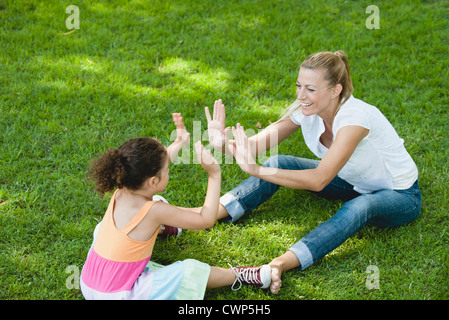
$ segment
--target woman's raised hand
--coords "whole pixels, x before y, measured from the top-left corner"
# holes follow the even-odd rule
[[[213,116],[211,117],[208,107],[205,107],[205,111],[208,124],[208,128],[209,142],[213,148],[223,153],[224,153],[224,149],[229,139],[229,132],[230,128],[225,128],[225,107],[223,104],[221,99],[215,101],[214,106],[213,112]]]
[[[232,130],[235,141],[235,146],[230,143],[229,148],[233,155],[236,160],[237,164],[241,167],[242,170],[252,175],[254,175],[257,171],[258,166],[252,155],[251,150],[249,146],[248,138],[245,133],[243,126],[242,127],[238,122],[235,128],[233,126]]]

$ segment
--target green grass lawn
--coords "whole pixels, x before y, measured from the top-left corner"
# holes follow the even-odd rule
[[[367,227],[306,271],[293,270],[283,275],[283,288],[277,296],[250,286],[235,292],[225,288],[207,291],[205,299],[282,299],[448,299],[449,276],[448,219],[448,81],[449,6],[447,1],[296,1],[292,0],[214,1],[199,0],[153,1],[70,1],[0,0],[0,299],[84,299],[79,289],[66,287],[67,278],[77,274],[65,272],[68,266],[81,270],[90,245],[93,229],[103,215],[111,195],[100,199],[86,178],[89,162],[109,147],[116,147],[129,138],[141,136],[157,137],[167,145],[174,127],[170,112],[181,112],[193,139],[207,141],[202,135],[207,125],[203,106],[212,107],[215,99],[222,98],[227,108],[227,126],[239,122],[247,129],[258,130],[278,118],[284,108],[295,99],[295,82],[300,62],[313,52],[345,50],[351,65],[356,97],[377,106],[393,124],[418,166],[423,197],[422,215],[409,225],[392,229]],[[221,267],[267,263],[336,212],[342,202],[324,200],[304,191],[282,188],[273,198],[234,224],[217,223],[214,228],[199,232],[185,231],[180,239],[157,240],[153,260],[166,265],[189,257]],[[170,182],[163,195],[177,206],[200,206],[205,196],[207,177],[199,164],[171,165]],[[299,132],[279,145],[278,153],[312,158]],[[235,165],[222,162],[223,194],[248,177]],[[80,28],[71,33],[66,26],[68,4],[78,5],[80,14]],[[365,22],[370,14],[364,11],[369,4],[377,4],[380,12],[380,29],[366,29]],[[368,289],[366,268],[372,264],[379,268],[379,289]]]

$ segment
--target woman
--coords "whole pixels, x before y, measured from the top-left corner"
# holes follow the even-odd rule
[[[252,176],[221,197],[218,218],[235,221],[247,211],[255,209],[274,194],[280,186],[308,190],[326,198],[346,201],[334,216],[301,239],[282,255],[271,261],[272,275],[271,292],[279,293],[282,272],[299,267],[303,270],[336,248],[367,224],[389,227],[399,226],[417,218],[421,208],[421,194],[418,184],[418,170],[413,160],[404,147],[403,142],[389,122],[378,109],[352,96],[353,89],[347,57],[340,51],[334,52],[320,52],[310,55],[301,65],[297,81],[297,99],[277,122],[248,139],[239,123],[233,130],[234,140],[228,140],[229,127],[225,128],[225,109],[220,99],[215,102],[212,119],[206,106],[210,143],[215,149],[233,155],[241,169]],[[307,146],[321,161],[280,155],[271,158],[261,167],[254,161],[254,157],[272,147],[294,133],[301,128]]]

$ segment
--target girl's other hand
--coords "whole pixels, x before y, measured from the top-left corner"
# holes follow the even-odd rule
[[[202,144],[201,141],[199,141],[195,143],[194,147],[197,154],[199,163],[200,163],[205,171],[210,175],[220,174],[221,173],[221,169],[217,161],[213,156],[210,151],[211,150],[207,150]]]

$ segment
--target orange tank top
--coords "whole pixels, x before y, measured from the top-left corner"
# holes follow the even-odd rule
[[[131,239],[128,235],[142,220],[156,201],[148,201],[122,230],[118,230],[115,224],[113,213],[115,205],[115,199],[116,195],[119,190],[116,190],[110,202],[99,229],[97,237],[94,246],[95,252],[104,258],[114,261],[125,262],[135,262],[143,260],[151,256],[158,232],[158,230],[156,230],[152,237],[146,241],[139,241]]]

